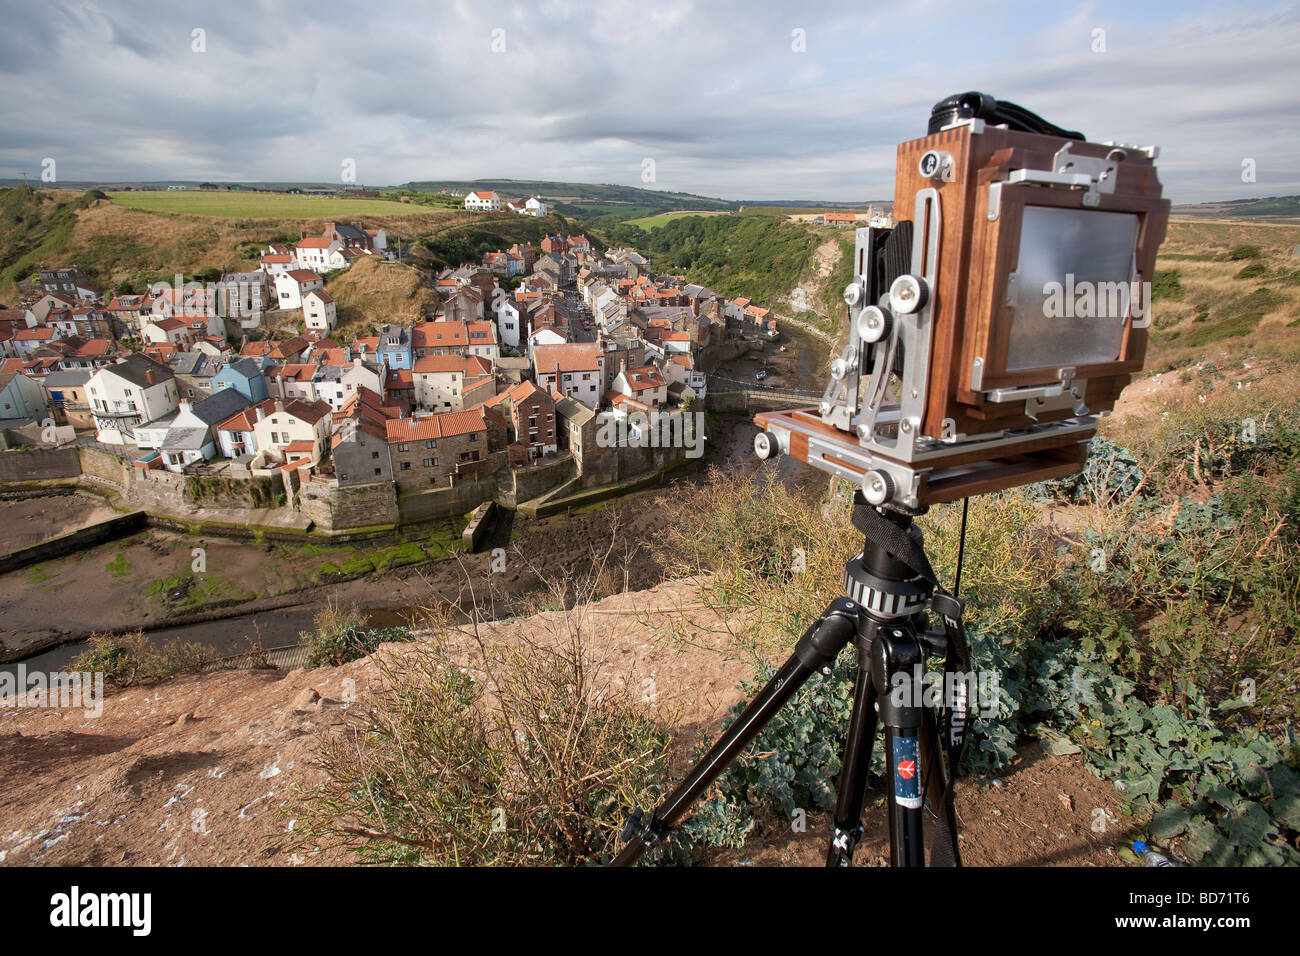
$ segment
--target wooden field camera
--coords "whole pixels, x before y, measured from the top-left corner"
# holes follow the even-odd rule
[[[855,277],[843,293],[849,308],[850,336],[819,407],[758,414],[755,450],[762,459],[783,453],[856,484],[869,502],[917,508],[1081,471],[1099,416],[1110,412],[1123,388],[1143,365],[1151,307],[1149,288],[1170,211],[1154,168],[1157,148],[1090,143],[1011,104],[971,92],[936,104],[928,135],[898,146],[893,229],[857,229]]]

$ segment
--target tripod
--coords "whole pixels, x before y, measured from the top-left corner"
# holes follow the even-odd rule
[[[679,785],[648,817],[640,808],[634,809],[621,835],[626,844],[612,865],[631,866],[684,820],[693,804],[815,672],[830,673],[830,664],[851,641],[859,652],[854,696],[826,866],[848,867],[863,833],[861,816],[877,726],[883,725],[884,751],[893,779],[887,800],[892,866],[925,866],[924,815],[932,816],[935,839],[931,864],[960,866],[952,786],[964,737],[968,703],[961,678],[969,671],[969,654],[961,624],[962,602],[939,587],[912,518],[924,512],[867,504],[859,491],[854,498],[853,524],[865,535],[863,551],[845,565],[846,597],[836,598],[800,638],[789,658]],[[941,718],[925,701],[918,686],[927,658],[945,659],[945,687],[957,691],[941,705]],[[927,605],[943,618],[942,631],[925,630]]]

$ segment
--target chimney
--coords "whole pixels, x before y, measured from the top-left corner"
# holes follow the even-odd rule
[[[188,414],[190,411],[192,406],[190,401],[186,399],[181,399],[178,403],[178,412],[181,414]]]
[[[277,414],[284,413],[286,410],[284,401],[280,398],[275,400],[274,410]]]

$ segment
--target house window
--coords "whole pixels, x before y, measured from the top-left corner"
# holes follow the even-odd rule
[[[404,471],[410,469],[410,462],[402,462],[400,466],[400,470]]]
[[[397,449],[401,452],[405,452],[409,450],[409,447],[407,443],[400,443]]]
[[[479,435],[476,433],[471,433],[468,439],[472,442],[477,442]]]
[[[437,463],[437,458],[425,458],[423,462],[424,467],[428,468],[435,467]]]
[[[376,452],[372,452],[372,459],[377,459],[379,458],[379,454],[376,450]]]
[[[426,448],[432,449],[437,447],[437,443],[436,440],[427,440],[425,443]]]

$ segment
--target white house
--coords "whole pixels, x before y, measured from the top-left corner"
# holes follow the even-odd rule
[[[145,340],[152,344],[171,344],[183,347],[187,338],[188,326],[184,319],[174,318],[159,318],[146,323],[143,330]]]
[[[343,246],[339,241],[328,238],[304,238],[295,247],[295,253],[297,264],[300,269],[308,269],[322,271],[328,271],[341,265],[331,265],[331,255],[341,252]]]
[[[275,277],[275,283],[278,307],[282,309],[301,308],[303,304],[303,297],[307,292],[323,289],[323,279],[313,271],[302,269],[296,269]]]
[[[87,395],[96,424],[98,441],[109,444],[123,444],[134,441],[134,428],[164,416],[177,408],[179,393],[174,374],[167,366],[154,361],[141,353],[133,353],[117,363],[102,367],[87,381]]]
[[[234,389],[222,389],[195,404],[181,399],[176,412],[172,416],[159,445],[164,465],[170,471],[181,472],[186,465],[215,458],[218,448],[216,426],[249,405],[248,399]],[[142,426],[141,432],[149,426]]]
[[[418,357],[413,366],[412,375],[415,405],[422,409],[440,412],[467,410],[495,395],[495,380],[490,367],[481,359],[456,355]],[[477,398],[467,401],[467,391]]]
[[[497,325],[491,321],[471,321],[466,324],[467,334],[469,345],[469,354],[486,360],[495,366],[501,356],[498,341]]]
[[[651,365],[636,369],[623,368],[614,379],[612,390],[651,407],[667,404],[667,384],[658,368]]]
[[[598,408],[603,390],[603,356],[595,343],[573,343],[561,345],[538,345],[533,351],[534,381],[549,394],[558,394],[577,400],[592,409]]]
[[[339,411],[362,389],[368,389],[377,394],[382,394],[383,383],[380,372],[365,365],[359,356],[349,365],[324,365],[319,367],[313,379],[316,398],[329,404],[332,410]]]
[[[333,330],[337,322],[336,303],[332,296],[322,289],[313,289],[302,296],[302,305],[304,316],[304,322],[307,329],[328,331]]]
[[[500,344],[511,348],[518,349],[523,338],[523,329],[527,313],[512,299],[504,296],[498,298],[495,308],[499,333]]]
[[[260,264],[262,272],[267,276],[272,279],[293,270],[297,265],[294,253],[268,253],[261,256]]]
[[[548,208],[546,203],[542,201],[536,196],[531,196],[524,204],[524,214],[537,217],[543,217],[548,215]]]
[[[501,199],[496,192],[469,192],[464,201],[464,208],[468,210],[497,212],[501,211]]]
[[[258,455],[265,456],[268,463],[281,463],[306,458],[314,462],[319,460],[321,451],[327,439],[332,419],[329,408],[323,401],[310,404],[295,400],[285,402],[274,399],[268,399],[272,404],[269,412],[264,412],[260,420],[256,421],[253,428]]]

